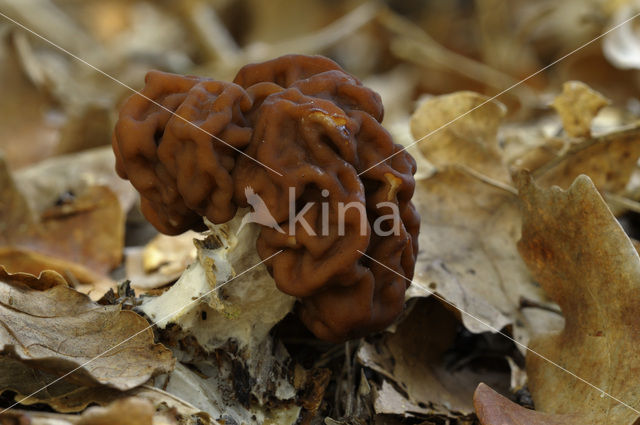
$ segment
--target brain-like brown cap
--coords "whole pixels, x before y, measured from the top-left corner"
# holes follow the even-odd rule
[[[408,279],[412,278],[416,255],[419,218],[411,202],[414,186],[415,161],[393,141],[380,122],[384,113],[379,96],[327,58],[291,55],[241,68],[232,84],[151,71],[142,95],[133,95],[121,110],[113,141],[119,175],[130,180],[141,193],[144,214],[160,231],[173,234],[201,227],[201,215],[218,224],[231,220],[238,206],[248,206],[246,188],[260,196],[280,228],[263,227],[256,244],[262,259],[283,251],[266,262],[280,290],[300,298],[299,316],[317,337],[335,342],[387,327],[402,310]],[[288,200],[292,195],[292,212]]]

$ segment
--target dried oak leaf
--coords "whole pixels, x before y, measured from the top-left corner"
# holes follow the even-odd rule
[[[145,383],[150,377],[173,370],[174,360],[170,351],[160,344],[154,344],[152,330],[147,328],[148,322],[132,311],[122,311],[120,306],[104,306],[94,303],[86,296],[67,286],[61,275],[47,270],[38,277],[22,273],[10,274],[0,266],[0,352],[29,365],[34,369],[55,375],[61,376],[82,365],[78,370],[68,377],[66,381],[89,386],[100,384],[123,390],[127,390]],[[121,342],[117,349],[104,353]]]
[[[539,336],[532,340],[530,347],[597,387],[639,410],[640,382],[635,378],[640,368],[640,359],[632,354],[639,343],[640,325],[635,312],[640,308],[640,260],[632,244],[588,177],[580,175],[566,192],[556,187],[544,189],[537,186],[526,173],[519,173],[517,179],[523,214],[522,237],[518,244],[519,251],[536,279],[549,295],[562,309],[566,322],[563,331]],[[639,416],[636,412],[535,355],[529,355],[527,359],[529,386],[537,409],[548,413],[565,414],[580,413],[585,419],[603,423],[630,424]]]
[[[557,185],[565,189],[581,174],[587,174],[601,192],[619,194],[626,188],[640,156],[640,126],[634,125],[611,129],[591,135],[591,124],[600,109],[608,104],[608,100],[582,82],[570,81],[563,86],[563,92],[557,96],[553,104],[561,118],[567,134],[561,138],[553,136],[559,129],[556,121],[547,117],[531,123],[510,124],[500,129],[500,137],[506,153],[505,158],[512,171],[525,169],[532,172],[538,184],[545,186]]]
[[[569,81],[564,83],[562,93],[555,98],[552,105],[561,117],[565,131],[571,138],[580,137],[591,137],[591,123],[600,110],[610,103],[608,99],[585,84],[579,81]]]
[[[12,246],[0,247],[0,264],[6,267],[9,271],[26,273],[37,275],[46,270],[50,270],[59,273],[66,278],[69,283],[73,283],[75,289],[83,293],[89,294],[94,300],[99,298],[110,289],[115,287],[115,282],[103,275],[94,272],[82,265],[53,256],[39,253],[33,250]]]
[[[411,132],[416,139],[424,138],[417,145],[426,158],[436,166],[453,163],[469,166],[484,174],[501,181],[509,180],[507,168],[501,165],[502,155],[498,148],[497,135],[498,129],[506,112],[505,106],[497,101],[492,101],[487,97],[471,91],[463,91],[428,99],[416,110],[411,119]]]

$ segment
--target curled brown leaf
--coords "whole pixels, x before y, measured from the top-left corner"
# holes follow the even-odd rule
[[[0,352],[24,363],[35,369],[57,376],[62,376],[77,369],[74,373],[66,377],[66,381],[89,386],[98,384],[107,385],[122,390],[128,390],[144,383],[151,377],[172,370],[174,362],[171,352],[160,344],[154,344],[153,334],[145,319],[131,311],[123,311],[120,306],[104,306],[94,303],[86,296],[67,286],[63,278],[58,273],[46,271],[38,277],[22,273],[10,274],[0,266]]]

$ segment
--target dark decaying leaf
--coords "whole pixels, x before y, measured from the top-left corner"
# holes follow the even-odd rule
[[[386,335],[383,340],[374,344],[364,343],[358,352],[358,358],[365,366],[378,372],[383,378],[383,385],[374,387],[374,406],[377,414],[436,415],[461,418],[473,412],[472,391],[483,380],[508,392],[509,376],[507,361],[501,358],[504,354],[492,353],[489,346],[477,351],[471,350],[463,354],[459,347],[455,350],[459,321],[455,312],[434,297],[415,302],[407,317],[400,323],[394,333]],[[451,359],[448,350],[455,351],[461,358]],[[484,365],[480,368],[474,367],[479,361]],[[499,361],[490,360],[492,355]]]

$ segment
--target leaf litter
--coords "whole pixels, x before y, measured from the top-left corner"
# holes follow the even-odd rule
[[[298,2],[221,1],[153,2],[39,0],[35,3],[1,0],[0,10],[137,89],[149,68],[228,79],[242,64],[293,52],[328,55],[382,94],[386,109],[384,125],[416,158],[418,166],[415,202],[422,216],[418,263],[405,314],[385,332],[334,347],[314,340],[290,313],[296,301],[279,294],[264,267],[239,275],[259,260],[249,249],[255,229],[233,236],[233,225],[175,237],[160,236],[141,220],[136,193],[115,175],[109,142],[118,104],[129,94],[126,89],[3,20],[0,24],[1,79],[7,87],[0,102],[0,264],[4,265],[0,362],[0,407],[8,407],[145,327],[156,326],[0,415],[0,422],[45,424],[338,423],[518,424],[633,423],[638,416],[631,410],[495,332],[499,330],[636,409],[633,319],[637,229],[640,195],[638,102],[636,28],[633,24],[612,32],[496,99],[491,97],[639,11],[635,1],[501,2],[482,0],[462,4],[305,0]]]

